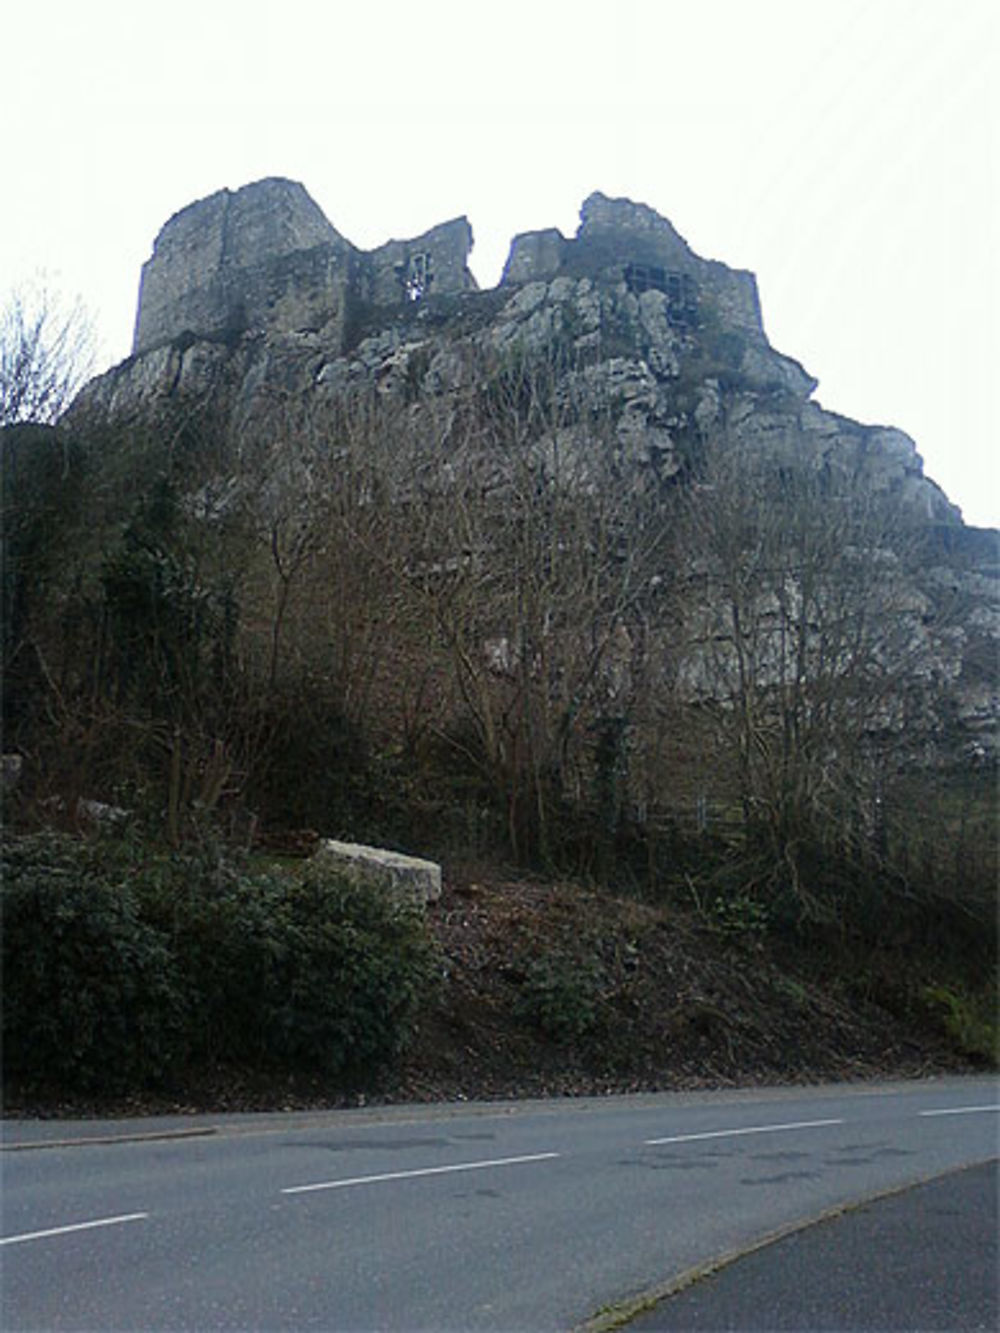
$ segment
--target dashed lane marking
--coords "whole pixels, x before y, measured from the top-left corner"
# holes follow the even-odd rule
[[[995,1112],[1000,1111],[1000,1105],[984,1105],[980,1106],[973,1106],[927,1110],[917,1113],[923,1117],[932,1117],[952,1115],[971,1114],[979,1112]]]
[[[372,1184],[405,1179],[479,1170],[543,1161],[561,1157],[556,1151],[538,1154],[447,1165],[335,1180],[283,1188],[281,1194],[294,1194]]]
[[[9,1245],[68,1234],[92,1229],[112,1226],[142,1220],[148,1217],[148,1213],[144,1212],[99,1219],[0,1238],[0,1245]]]
[[[761,1134],[837,1125],[845,1123],[843,1119],[823,1119],[818,1120],[756,1126],[670,1136],[644,1140],[647,1146],[731,1137],[755,1134]]]

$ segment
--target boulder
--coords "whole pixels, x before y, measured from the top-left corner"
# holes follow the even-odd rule
[[[311,860],[333,865],[356,882],[367,884],[403,901],[422,906],[441,897],[441,867],[434,862],[379,848],[327,839],[323,839]]]

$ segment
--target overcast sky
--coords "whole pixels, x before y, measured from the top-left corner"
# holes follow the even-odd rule
[[[482,286],[496,283],[513,233],[551,225],[573,234],[582,200],[595,189],[647,203],[671,220],[697,253],[756,272],[768,337],[818,378],[822,405],[864,422],[896,425],[913,435],[927,468],[972,523],[1000,525],[998,466],[1000,311],[1000,104],[995,0],[614,0],[508,0],[492,5],[446,0],[190,2],[21,0],[2,22],[6,186],[0,213],[0,290],[43,269],[54,287],[85,300],[100,330],[99,370],[129,354],[140,267],[167,217],[195,198],[272,174],[300,179],[342,235],[367,249],[465,212],[476,236],[472,265]]]

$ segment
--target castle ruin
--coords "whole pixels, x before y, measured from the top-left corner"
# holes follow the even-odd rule
[[[322,332],[325,345],[345,349],[354,323],[374,311],[384,311],[388,321],[414,303],[478,290],[468,264],[474,236],[465,216],[446,222],[413,239],[390,241],[373,251],[362,251],[338,233],[300,183],[271,177],[234,191],[224,189],[181,210],[166,222],[142,271],[133,353],[137,355],[181,338],[234,339],[254,329],[280,333]],[[764,336],[754,275],[697,257],[668,221],[646,206],[594,193],[584,202],[577,236],[566,239],[556,228],[516,235],[500,282],[501,288],[560,277],[587,278],[640,295],[652,289],[665,295],[668,323],[679,333],[695,331],[701,301],[707,297],[726,324],[751,335]]]

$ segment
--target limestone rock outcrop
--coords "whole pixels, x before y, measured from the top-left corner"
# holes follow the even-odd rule
[[[964,528],[959,511],[925,472],[914,442],[898,429],[862,424],[826,410],[812,397],[818,383],[797,361],[773,348],[765,335],[755,277],[697,255],[669,222],[645,205],[594,193],[584,202],[574,238],[551,228],[515,236],[499,286],[479,292],[467,265],[473,236],[465,217],[444,223],[421,236],[362,252],[337,232],[300,184],[272,178],[191,204],[165,223],[143,272],[133,356],[86,386],[69,416],[131,423],[211,399],[215,421],[242,443],[276,397],[321,409],[359,395],[394,404],[446,443],[450,424],[479,388],[483,367],[534,357],[549,363],[555,398],[583,403],[612,424],[600,437],[568,419],[533,446],[544,469],[547,451],[612,449],[618,476],[667,486],[684,477],[693,450],[749,450],[851,474],[873,494],[895,498],[934,536],[929,546],[940,554],[912,605],[914,641],[938,678],[952,682],[956,716],[971,746],[995,751],[1000,708],[995,667],[1000,641],[1000,586],[996,535]],[[926,600],[946,595],[966,608],[961,623],[938,634]],[[239,478],[223,478],[219,493],[238,491]]]

